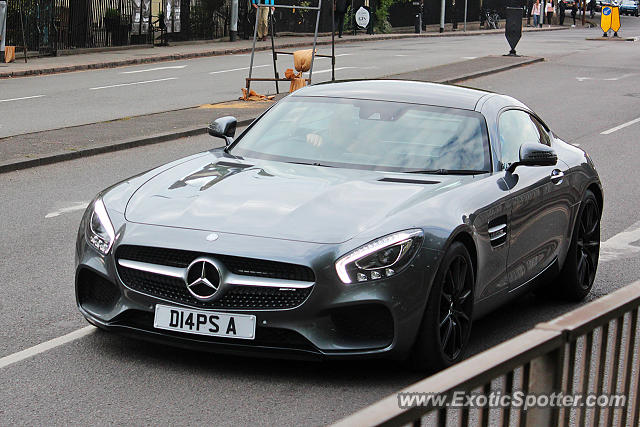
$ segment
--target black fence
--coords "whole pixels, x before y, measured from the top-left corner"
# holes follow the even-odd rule
[[[229,35],[230,0],[8,0],[7,40],[9,45],[23,46],[22,26],[24,29],[24,43],[29,51],[45,55],[64,50],[150,44],[161,41],[220,39]],[[275,33],[310,33],[314,32],[316,12],[300,9],[277,9],[274,13]],[[389,19],[392,26],[412,26],[417,9],[412,0],[396,0],[391,6]],[[238,36],[247,39],[253,36],[255,17],[255,9],[251,7],[250,0],[239,0]],[[439,18],[440,0],[424,0],[424,23],[435,23]],[[323,0],[319,29],[324,32],[331,31],[331,14],[332,0]],[[446,0],[447,23],[455,14],[462,22],[464,11],[464,0],[458,0],[454,9],[452,0]],[[279,4],[298,6],[316,5],[318,0],[278,0]],[[470,0],[468,15],[470,21],[478,19],[480,1]],[[353,0],[355,11],[365,0]],[[505,0],[485,0],[485,2],[501,3]],[[375,3],[383,0],[369,0]]]
[[[17,0],[8,2],[7,37],[9,45],[23,46],[22,26],[24,26],[24,41],[29,51],[36,51],[42,54],[52,54],[59,50],[119,46],[132,44],[133,1],[128,0]],[[133,40],[138,43],[151,43],[150,36]]]
[[[180,0],[181,17],[180,15],[181,25],[180,32],[170,33],[170,39],[175,40],[208,40],[217,39],[228,36],[228,31],[230,15],[230,3],[223,0]]]

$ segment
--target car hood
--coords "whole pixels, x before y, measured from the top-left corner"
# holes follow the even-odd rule
[[[390,216],[405,210],[446,186],[450,187],[459,177],[432,177],[390,173],[314,166],[246,159],[238,160],[220,157],[216,152],[172,167],[158,174],[140,186],[128,201],[125,214],[127,221],[154,225],[204,230],[319,243],[340,243],[348,240]],[[413,225],[398,224],[399,230]]]

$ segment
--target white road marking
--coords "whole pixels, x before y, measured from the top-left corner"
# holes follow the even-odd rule
[[[171,78],[167,78],[137,82],[128,83],[111,85],[91,88],[88,90],[97,90],[120,87],[136,85],[153,83],[179,79],[176,77],[169,77]]]
[[[242,67],[240,68],[239,68],[224,70],[209,72],[210,75],[213,75],[223,73],[238,71],[247,70],[251,67]],[[263,65],[254,65],[253,68],[259,68],[271,66],[271,64],[267,64]]]
[[[602,262],[606,262],[624,258],[629,258],[637,255],[640,251],[640,220],[624,231],[601,243],[599,260]]]
[[[72,212],[74,211],[83,210],[87,207],[89,202],[79,202],[75,204],[74,205],[57,210],[46,214],[44,218],[51,218],[59,216],[64,213]]]
[[[178,66],[171,66],[159,67],[147,69],[140,70],[126,71],[119,73],[122,74],[132,74],[148,72],[164,70],[173,69],[182,69],[188,66],[186,65],[182,65]]]
[[[463,59],[472,60],[478,58],[475,56],[465,56],[467,57],[462,57]]]
[[[640,122],[640,118],[636,118],[636,119],[630,121],[622,124],[613,128],[609,129],[605,131],[601,132],[601,135],[607,135],[634,124]]]
[[[38,98],[45,97],[45,95],[33,95],[35,96],[31,96],[15,98],[0,100],[0,103],[5,102],[9,102],[23,100],[33,99]]]
[[[335,71],[339,71],[349,69],[354,69],[359,67],[354,67],[348,66],[346,67],[337,67],[336,66]],[[316,74],[327,73],[333,71],[330,69],[324,69],[326,70],[313,71],[314,76]],[[359,68],[362,69],[366,69],[362,67],[361,67]],[[366,68],[371,68],[372,67],[368,67]]]
[[[605,81],[616,81],[632,76],[636,75],[632,73],[630,74],[625,74],[619,77],[607,78],[602,79]]]
[[[93,326],[87,326],[70,333],[53,339],[10,355],[0,358],[0,369],[42,353],[84,337],[92,333],[97,329]]]
[[[618,77],[602,78],[582,77],[576,77],[576,81],[582,82],[588,80],[612,81],[616,81],[629,77],[636,75],[633,73],[629,74],[625,74]]]

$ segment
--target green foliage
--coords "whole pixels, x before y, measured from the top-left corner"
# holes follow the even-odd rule
[[[389,10],[392,4],[398,2],[398,0],[378,0],[376,12],[376,22],[375,31],[379,33],[389,33],[391,30],[391,26],[389,22]],[[400,0],[401,3],[404,0]]]
[[[116,20],[120,18],[121,14],[120,14],[119,10],[118,10],[114,8],[107,8],[104,15],[105,19],[112,19]]]
[[[308,14],[309,14],[310,10],[306,9],[294,9],[294,14],[296,15],[298,24],[302,25],[303,22]],[[310,7],[312,2],[305,0],[301,2],[300,2],[299,6],[302,7]]]

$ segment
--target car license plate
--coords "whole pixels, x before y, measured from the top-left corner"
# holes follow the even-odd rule
[[[220,337],[244,339],[255,339],[256,316],[252,315],[236,314],[196,310],[160,305],[155,306],[154,328],[187,333]]]

